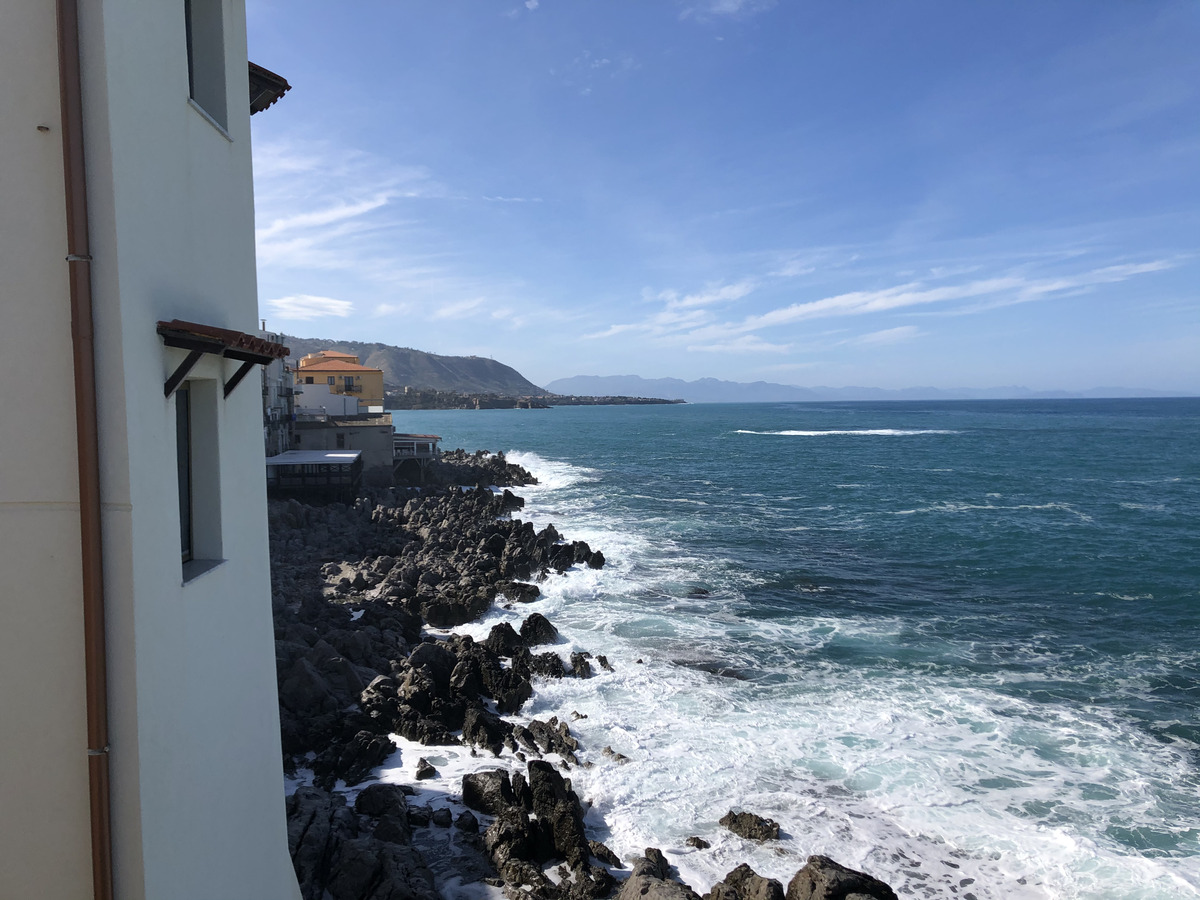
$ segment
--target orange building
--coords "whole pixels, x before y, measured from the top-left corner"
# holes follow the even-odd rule
[[[296,376],[297,384],[328,384],[332,393],[354,396],[370,412],[382,412],[384,403],[383,373],[381,369],[363,366],[356,355],[328,350],[324,350],[306,356],[300,359]]]

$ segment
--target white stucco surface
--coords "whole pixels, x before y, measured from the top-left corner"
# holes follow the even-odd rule
[[[0,833],[0,897],[89,897],[91,884],[84,694],[79,525],[69,314],[65,257],[65,223],[54,4],[28,2],[0,3],[0,274],[0,410],[0,685]]]
[[[221,564],[185,584],[180,556],[174,400],[163,397],[163,381],[186,354],[165,348],[154,324],[176,318],[250,332],[257,324],[243,4],[224,0],[229,115],[226,136],[189,103],[183,4],[141,0],[98,0],[80,5],[100,426],[116,894],[124,900],[234,900],[299,896],[287,851],[273,651],[260,401],[256,378],[246,378],[227,400],[220,389],[239,364],[208,357],[190,377],[214,389],[213,438]],[[0,722],[0,896],[91,897],[78,512],[54,5],[32,0],[0,3],[0,194],[0,367],[5,427],[0,428],[0,568],[5,578],[0,646]],[[34,379],[37,390],[12,389]]]

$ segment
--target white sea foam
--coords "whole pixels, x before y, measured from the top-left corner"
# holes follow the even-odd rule
[[[946,501],[923,507],[895,511],[893,515],[912,515],[920,513],[965,513],[982,511],[987,512],[1018,512],[1025,511],[1046,512],[1065,512],[1089,524],[1094,518],[1066,503],[1056,502],[1037,504],[1016,504],[1008,505],[989,503],[980,504],[976,503]]]
[[[911,624],[902,619],[802,616],[764,621],[749,616],[747,594],[758,576],[740,575],[734,561],[701,557],[684,547],[651,536],[647,522],[615,515],[593,491],[597,473],[527,454],[509,454],[543,481],[521,492],[529,501],[522,518],[553,522],[572,539],[585,539],[610,560],[603,570],[578,569],[542,582],[543,598],[531,606],[495,609],[485,620],[462,629],[481,639],[498,621],[518,622],[535,609],[547,615],[561,631],[560,654],[582,649],[607,656],[617,671],[586,680],[543,681],[521,718],[586,714],[572,726],[592,767],[571,772],[577,790],[591,805],[587,823],[622,857],[660,846],[688,883],[702,893],[741,861],[763,874],[786,881],[815,852],[881,876],[903,893],[919,897],[972,893],[981,900],[1057,900],[1076,897],[1175,900],[1200,897],[1200,856],[1168,849],[1196,845],[1196,825],[1171,816],[1161,806],[1196,748],[1152,739],[1106,709],[1027,701],[1004,692],[1004,678],[915,678],[911,672],[833,665],[827,647],[864,647],[885,658]],[[761,846],[747,843],[716,825],[728,808],[747,808],[780,821],[784,839]],[[1082,513],[1064,504],[1012,505],[949,504],[906,512],[1028,511]],[[1119,836],[1132,834],[1164,851],[1137,856]],[[707,852],[685,848],[693,833],[713,843]],[[619,766],[600,752],[607,745],[632,760]]]
[[[961,434],[959,431],[939,429],[870,429],[848,430],[843,429],[835,430],[795,430],[761,431],[738,429],[734,433],[743,434],[770,436],[814,437],[840,435],[849,436],[910,436],[935,434],[940,435]]]

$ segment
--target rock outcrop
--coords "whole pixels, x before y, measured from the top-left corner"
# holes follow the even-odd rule
[[[735,812],[731,810],[720,819],[720,824],[741,837],[758,842],[777,839],[780,835],[780,828],[778,823],[773,820],[748,812]]]

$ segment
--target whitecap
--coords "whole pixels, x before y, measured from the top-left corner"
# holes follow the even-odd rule
[[[778,436],[813,437],[838,435],[847,436],[905,436],[928,435],[952,435],[962,433],[958,431],[939,429],[888,429],[826,430],[813,431],[799,430],[762,431],[738,429],[733,433],[755,435]]]

